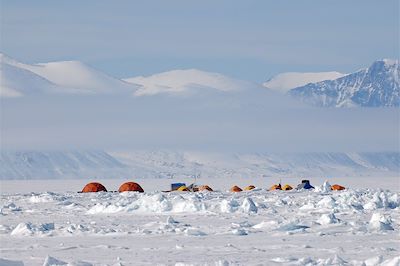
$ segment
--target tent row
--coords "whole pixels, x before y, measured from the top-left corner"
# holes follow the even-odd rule
[[[171,189],[163,192],[182,191],[192,192],[207,191],[214,191],[211,187],[207,185],[199,185],[192,184],[187,187],[185,183],[171,183]],[[125,182],[119,187],[118,192],[133,191],[142,193],[144,191],[142,187],[137,183],[133,182]],[[82,189],[81,193],[94,192],[98,192],[102,191],[107,192],[107,189],[101,184],[97,182],[90,182]],[[270,187],[269,191],[277,190],[281,190],[286,191],[294,189],[291,185],[287,184],[283,186],[279,183],[274,185]],[[314,189],[314,186],[311,185],[309,180],[302,180],[302,182],[297,185],[296,189]],[[249,191],[257,188],[251,184],[243,189],[235,185],[230,190],[230,192],[234,192]],[[346,187],[336,184],[331,186],[331,190],[344,190]]]

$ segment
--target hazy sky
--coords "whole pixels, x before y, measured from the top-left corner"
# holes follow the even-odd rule
[[[172,69],[193,68],[214,71],[249,80],[263,81],[280,72],[293,71],[321,71],[334,70],[349,72],[366,66],[376,59],[399,57],[399,0],[353,1],[344,0],[330,1],[234,1],[230,0],[222,1],[209,0],[195,1],[155,1],[151,0],[141,1],[33,1],[1,0],[1,51],[23,62],[31,63],[61,60],[80,60],[117,77],[127,77],[150,74]]]

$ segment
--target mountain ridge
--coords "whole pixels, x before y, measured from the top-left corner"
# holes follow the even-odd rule
[[[307,84],[307,85],[291,89],[287,94],[309,104],[321,107],[351,107],[355,106],[366,107],[400,107],[400,69],[398,60],[388,59],[383,59],[374,62],[370,67],[349,74],[337,79]]]
[[[294,88],[306,85],[310,83],[314,83],[326,80],[333,80],[346,75],[342,73],[334,71],[327,72],[289,72],[281,73],[271,78],[262,84],[265,88],[271,89],[282,92],[286,92]]]
[[[376,61],[369,67],[347,74],[333,71],[329,72],[310,72],[306,73],[294,72],[282,73],[261,84],[229,77],[223,74],[195,69],[179,69],[158,73],[148,76],[139,76],[123,79],[115,78],[76,60],[31,64],[22,63],[0,52],[0,97],[11,98],[41,94],[60,94],[91,95],[95,94],[141,96],[174,95],[172,96],[203,95],[234,94],[240,92],[244,97],[256,97],[257,93],[250,92],[247,96],[243,92],[268,90],[288,98],[293,98],[307,104],[322,107],[400,107],[400,72],[399,61],[395,59],[384,59]],[[249,88],[253,90],[245,90]]]
[[[97,151],[0,151],[0,180],[9,179],[57,179],[80,178],[86,179],[91,178],[118,178],[130,176],[145,178],[170,178],[174,176],[190,177],[197,175],[220,178],[228,178],[233,176],[252,177],[324,176],[328,177],[339,176],[380,176],[385,175],[398,176],[400,168],[400,152],[355,152],[351,153],[337,152],[277,153],[218,153],[189,151],[185,152],[161,150],[145,151],[111,152]]]

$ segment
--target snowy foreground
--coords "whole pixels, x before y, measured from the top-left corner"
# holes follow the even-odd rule
[[[0,205],[1,209],[0,216],[1,265],[194,265],[400,265],[400,241],[399,237],[400,221],[400,194],[397,189],[389,190],[361,188],[351,188],[341,192],[331,192],[327,186],[321,185],[313,191],[278,191],[272,192],[262,189],[237,193],[226,192],[226,183],[220,191],[195,193],[183,192],[164,193],[156,191],[141,193],[128,192],[120,193],[108,192],[82,194],[74,192],[41,192],[27,193],[30,187],[21,187],[21,193],[2,189]]]

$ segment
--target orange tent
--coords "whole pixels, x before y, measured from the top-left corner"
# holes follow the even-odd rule
[[[281,185],[281,184],[276,185],[276,184],[272,186],[271,187],[269,190],[282,190]]]
[[[203,185],[199,187],[198,190],[199,191],[205,191],[205,190],[209,191],[213,191],[213,189],[207,185]]]
[[[92,192],[96,192],[103,191],[107,192],[106,188],[101,184],[96,182],[90,182],[92,183],[88,183],[82,190],[82,193]]]
[[[335,184],[331,186],[331,190],[343,190],[346,188],[342,186],[337,184]]]
[[[248,191],[251,190],[252,190],[256,187],[254,185],[250,185],[246,187],[245,186],[244,190]]]
[[[230,190],[230,192],[240,192],[243,190],[241,188],[235,185],[236,186],[233,186]]]
[[[288,184],[286,184],[282,187],[282,190],[288,191],[286,190],[291,190],[294,188],[292,187]]]
[[[120,186],[118,191],[120,192],[129,191],[136,191],[141,193],[144,192],[143,188],[138,184],[134,182],[128,182],[124,183]]]

